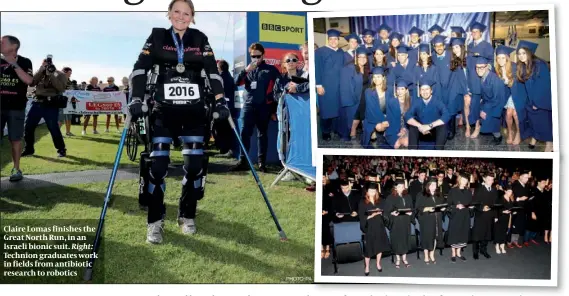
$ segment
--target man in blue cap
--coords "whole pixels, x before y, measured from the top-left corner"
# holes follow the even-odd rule
[[[346,60],[350,60],[354,58],[356,49],[360,46],[361,42],[361,41],[360,37],[356,34],[352,33],[344,37],[345,39],[348,43],[348,48],[345,53],[345,58]]]
[[[409,52],[409,59],[411,64],[416,64],[418,60],[418,56],[419,52],[418,49],[420,42],[420,38],[424,33],[425,32],[415,26],[410,29],[411,30],[407,33],[410,34],[410,41],[408,46],[411,48]]]
[[[378,33],[380,38],[377,40],[376,45],[379,44],[384,44],[389,45],[390,41],[390,40],[389,36],[392,30],[392,28],[385,24],[382,24],[378,29]]]
[[[470,27],[473,41],[467,45],[467,60],[469,97],[465,101],[465,110],[469,111],[465,136],[472,138],[476,138],[480,131],[480,125],[478,119],[477,121],[480,112],[481,88],[481,81],[479,76],[477,75],[475,67],[475,60],[476,56],[493,57],[494,53],[492,45],[488,42],[482,39],[482,33],[486,30],[486,26],[478,22],[474,22]],[[473,125],[475,128],[471,135],[470,133]],[[493,58],[489,63],[489,65],[493,65]]]
[[[362,36],[363,34],[364,44],[365,48],[371,51],[374,45],[374,39],[375,33],[373,30],[367,29],[365,29],[364,28]]]
[[[427,30],[431,33],[431,39],[444,32],[444,28],[443,28],[437,24],[436,24]]]
[[[419,81],[421,100],[413,100],[410,108],[404,115],[405,120],[409,126],[409,150],[417,150],[420,138],[431,142],[434,138],[436,150],[444,150],[447,137],[447,129],[445,123],[449,121],[449,114],[447,109],[441,100],[437,97],[433,96],[432,87],[436,82],[426,78]]]
[[[450,64],[452,53],[449,51],[447,51],[447,47],[445,44],[446,37],[442,35],[437,35],[432,39],[432,43],[434,51],[432,58],[432,60],[437,70],[438,78],[441,90],[437,96],[446,104],[448,104],[448,91],[450,80],[451,72],[450,68]],[[454,138],[456,129],[455,123],[456,115],[453,116],[452,112],[449,111],[451,118],[447,125],[448,133],[447,140],[451,140]]]
[[[398,62],[393,69],[393,77],[397,80],[401,78],[405,79],[407,81],[412,82],[416,79],[414,79],[415,68],[417,67],[417,63],[412,63],[411,58],[409,53],[411,50],[408,46],[400,45],[397,49],[397,58]],[[418,95],[416,92],[414,87],[409,87],[409,93],[412,101],[415,100]]]
[[[479,117],[481,127],[480,132],[484,134],[492,133],[494,137],[494,144],[498,145],[502,143],[501,125],[503,110],[507,100],[506,95],[506,90],[504,86],[504,82],[492,71],[491,72],[489,64],[493,57],[479,56],[474,59],[477,74],[481,79],[482,99]]]
[[[451,38],[463,38],[466,31],[460,26],[451,26]]]
[[[337,30],[332,29],[327,31],[328,41],[328,45],[315,50],[315,78],[318,97],[317,103],[321,123],[320,127],[323,139],[327,141],[331,140],[331,134],[335,125],[334,124],[340,113],[340,73],[344,64],[344,52],[338,48],[339,40],[341,33]]]

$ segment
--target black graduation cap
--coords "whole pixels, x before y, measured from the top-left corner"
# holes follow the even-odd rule
[[[511,184],[508,184],[504,187],[503,188],[504,191],[513,190],[513,188]]]
[[[369,181],[367,181],[365,186],[366,188],[366,190],[378,190],[379,186],[378,186],[377,182]]]
[[[487,177],[491,177],[496,178],[496,174],[490,171],[486,171],[482,173],[482,175],[484,178]]]
[[[543,174],[537,174],[535,177],[535,181],[539,182],[548,180],[549,179],[550,179],[547,175]]]
[[[340,181],[340,185],[343,186],[348,186],[350,183],[348,179],[343,179],[341,180]]]
[[[520,176],[525,174],[529,174],[531,172],[528,170],[522,170]]]
[[[470,180],[471,176],[471,174],[465,171],[461,171],[459,174],[460,176],[469,180]]]

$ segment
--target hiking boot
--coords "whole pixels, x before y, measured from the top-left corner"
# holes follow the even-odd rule
[[[163,233],[164,221],[160,220],[152,223],[149,223],[147,227],[147,242],[154,244],[158,244],[162,243],[163,239]]]
[[[23,175],[21,171],[21,170],[14,168],[11,170],[11,174],[9,180],[9,181],[14,182],[19,181],[23,179]]]
[[[65,157],[66,155],[66,150],[58,150],[57,155],[59,157]]]
[[[184,234],[191,235],[196,233],[195,219],[181,218],[178,219],[178,220],[178,224],[181,226],[183,235]]]

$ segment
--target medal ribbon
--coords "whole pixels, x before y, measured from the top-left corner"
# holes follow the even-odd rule
[[[171,34],[173,38],[176,47],[178,62],[178,64],[183,64],[184,50],[183,38],[180,39],[180,44],[177,37],[175,32],[174,34],[174,30],[171,30]]]

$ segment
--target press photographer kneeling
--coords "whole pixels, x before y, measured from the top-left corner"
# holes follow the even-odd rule
[[[32,87],[36,87],[35,96],[25,122],[25,129],[24,133],[25,147],[22,156],[34,155],[34,144],[35,139],[34,133],[39,121],[43,118],[50,133],[59,157],[66,157],[66,150],[64,140],[58,125],[59,108],[65,108],[67,103],[67,97],[63,96],[63,92],[66,90],[67,78],[65,74],[57,69],[53,63],[51,55],[49,55],[43,62],[37,73],[33,76]]]

